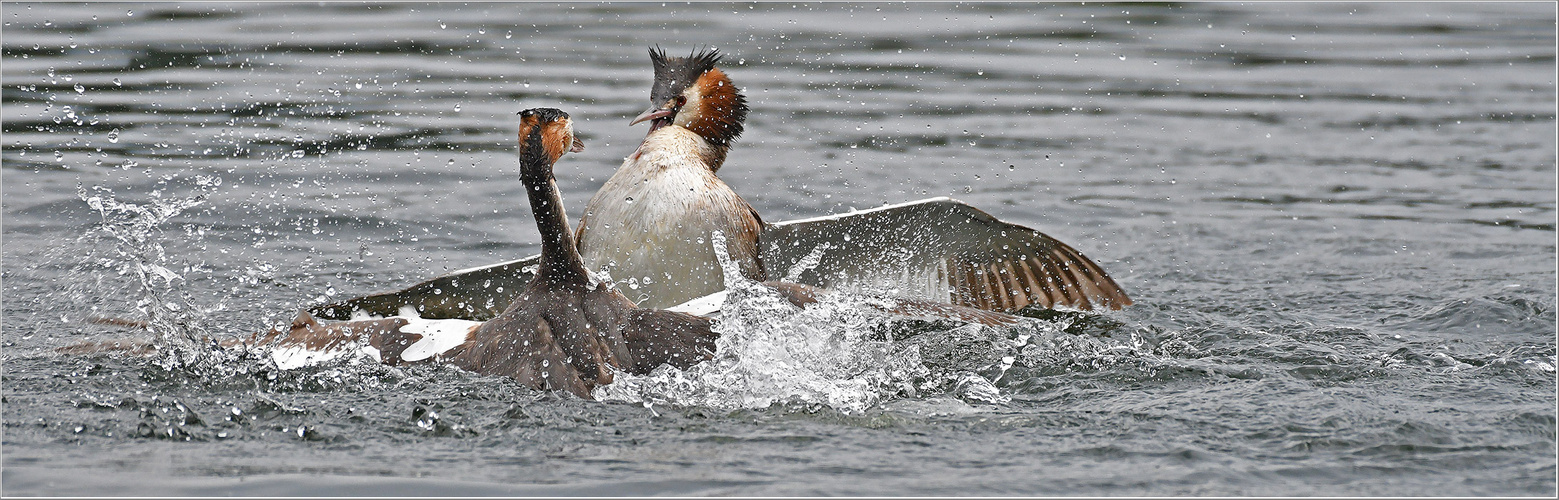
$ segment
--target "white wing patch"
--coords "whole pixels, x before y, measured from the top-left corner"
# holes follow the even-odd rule
[[[715,319],[719,317],[724,302],[728,294],[728,291],[721,291],[685,302],[664,310],[675,312],[680,312]]]
[[[963,203],[957,200],[943,196],[929,198],[895,204],[890,204],[875,208],[854,210],[847,212],[778,222],[771,225],[776,226],[788,226],[823,221],[832,221],[843,220],[860,215],[887,211],[919,205],[946,202]]]
[[[404,306],[396,317],[405,319],[409,322],[399,330],[404,333],[419,334],[423,337],[405,349],[400,357],[407,362],[424,360],[445,352],[464,343],[470,331],[483,322],[454,319],[423,319],[409,306]],[[332,361],[355,352],[360,353],[374,360],[380,360],[381,351],[360,339],[355,341],[336,344],[334,348],[319,350],[296,345],[272,348],[268,354],[279,369],[290,370]],[[357,311],[352,320],[386,319]]]
[[[421,334],[422,338],[409,346],[402,352],[401,359],[408,362],[424,360],[452,349],[464,343],[472,329],[483,322],[455,319],[426,319],[413,316],[405,318],[410,322],[399,329],[404,333]]]

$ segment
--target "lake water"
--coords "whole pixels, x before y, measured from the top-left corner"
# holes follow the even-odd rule
[[[4,4],[3,16],[3,491],[5,495],[1553,495],[1556,475],[1555,6],[1547,3],[1066,5],[952,4]],[[581,401],[440,367],[395,369],[352,360],[284,373],[247,359],[203,359],[202,370],[166,369],[151,357],[55,354],[55,348],[87,340],[155,338],[151,333],[80,323],[81,316],[157,317],[184,331],[224,338],[261,330],[319,302],[398,288],[449,271],[532,255],[540,248],[513,159],[515,111],[541,105],[568,110],[589,149],[558,164],[558,178],[572,218],[647,130],[625,124],[648,105],[650,45],[676,53],[714,45],[753,106],[747,126],[720,175],[770,222],[945,195],[1064,240],[1101,264],[1137,302],[1119,313],[1042,315],[1027,346],[1010,343],[1018,333],[940,326],[894,345],[867,340],[849,318],[753,316],[741,327],[844,337],[858,358],[920,371],[871,374],[891,383],[867,388],[822,366],[825,398],[785,385],[704,400],[647,383],[621,402]],[[1016,358],[999,377],[974,365],[991,356]],[[971,389],[970,372],[995,380],[997,394]],[[920,361],[904,358],[903,343],[920,343]]]

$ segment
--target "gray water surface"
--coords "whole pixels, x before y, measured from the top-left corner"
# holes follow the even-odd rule
[[[3,4],[3,23],[3,335],[3,492],[12,495],[1550,495],[1555,494],[1555,7],[1552,3],[1014,4],[125,4]],[[398,288],[449,271],[536,254],[540,244],[516,175],[513,113],[540,105],[568,110],[589,149],[560,162],[556,173],[572,218],[646,132],[625,124],[648,105],[650,45],[676,53],[717,46],[753,111],[720,176],[771,222],[946,195],[1062,239],[1099,262],[1137,302],[1120,313],[1039,315],[1100,349],[1023,359],[996,384],[1007,401],[989,402],[954,391],[889,395],[863,412],[796,404],[744,410],[580,401],[442,367],[399,369],[352,362],[285,372],[238,360],[201,372],[163,369],[154,359],[121,355],[62,356],[53,349],[87,340],[154,338],[147,332],[80,323],[86,314],[143,318],[147,309],[202,334],[230,337],[262,330],[317,302]],[[163,220],[94,209],[84,198],[164,208],[201,196],[201,202]],[[138,281],[135,262],[160,265],[174,277]]]

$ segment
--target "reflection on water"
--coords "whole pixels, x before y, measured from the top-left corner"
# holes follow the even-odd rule
[[[485,484],[563,484],[558,491],[765,494],[1551,494],[1554,488],[1555,10],[1548,4],[559,4],[7,4],[0,10],[3,213],[5,492],[287,493],[343,490],[351,478],[393,476],[437,494],[495,490]],[[51,349],[79,341],[147,335],[76,322],[87,313],[156,319],[158,331],[237,336],[269,328],[309,304],[398,287],[436,274],[533,254],[539,243],[513,172],[513,112],[538,105],[568,109],[589,148],[557,173],[574,214],[646,133],[625,123],[645,107],[650,74],[645,49],[658,44],[674,53],[709,44],[729,55],[728,72],[753,103],[748,127],[720,174],[770,222],[945,195],[1058,237],[1100,262],[1139,303],[1116,315],[1035,314],[1058,329],[1000,349],[969,346],[1017,341],[1018,333],[940,329],[942,343],[853,339],[861,349],[832,352],[871,373],[896,349],[918,348],[922,367],[944,363],[996,382],[996,394],[965,379],[941,379],[930,392],[883,390],[831,410],[794,406],[585,403],[447,369],[382,367],[354,358],[299,371],[252,370],[208,378],[127,356],[56,357]],[[48,487],[48,469],[108,471],[124,483]],[[127,246],[105,230],[144,212],[155,223]],[[792,323],[835,333],[849,321],[798,317]],[[761,333],[786,323],[761,316],[742,326]],[[263,489],[228,489],[231,476],[264,481]]]

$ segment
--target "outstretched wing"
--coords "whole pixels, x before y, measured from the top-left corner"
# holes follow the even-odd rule
[[[483,321],[497,316],[519,295],[534,276],[534,266],[541,260],[538,255],[513,261],[458,271],[426,281],[402,290],[359,297],[315,307],[309,311],[320,318],[339,320],[350,319],[354,311],[360,310],[371,315],[385,317],[400,314],[403,307],[410,306],[424,319],[460,319]]]
[[[827,288],[881,293],[990,310],[1011,311],[1032,305],[1050,308],[1062,306],[1084,310],[1117,309],[1133,303],[1123,290],[1097,265],[1075,249],[1034,229],[1004,222],[960,201],[941,197],[830,216],[781,222],[767,226],[759,239],[768,280],[790,281]]]
[[[687,369],[696,364],[712,357],[719,334],[712,331],[710,318],[666,310],[635,308],[627,311],[624,320],[624,338],[634,363],[625,369],[631,373],[646,374],[662,364],[669,364],[680,369]]]

